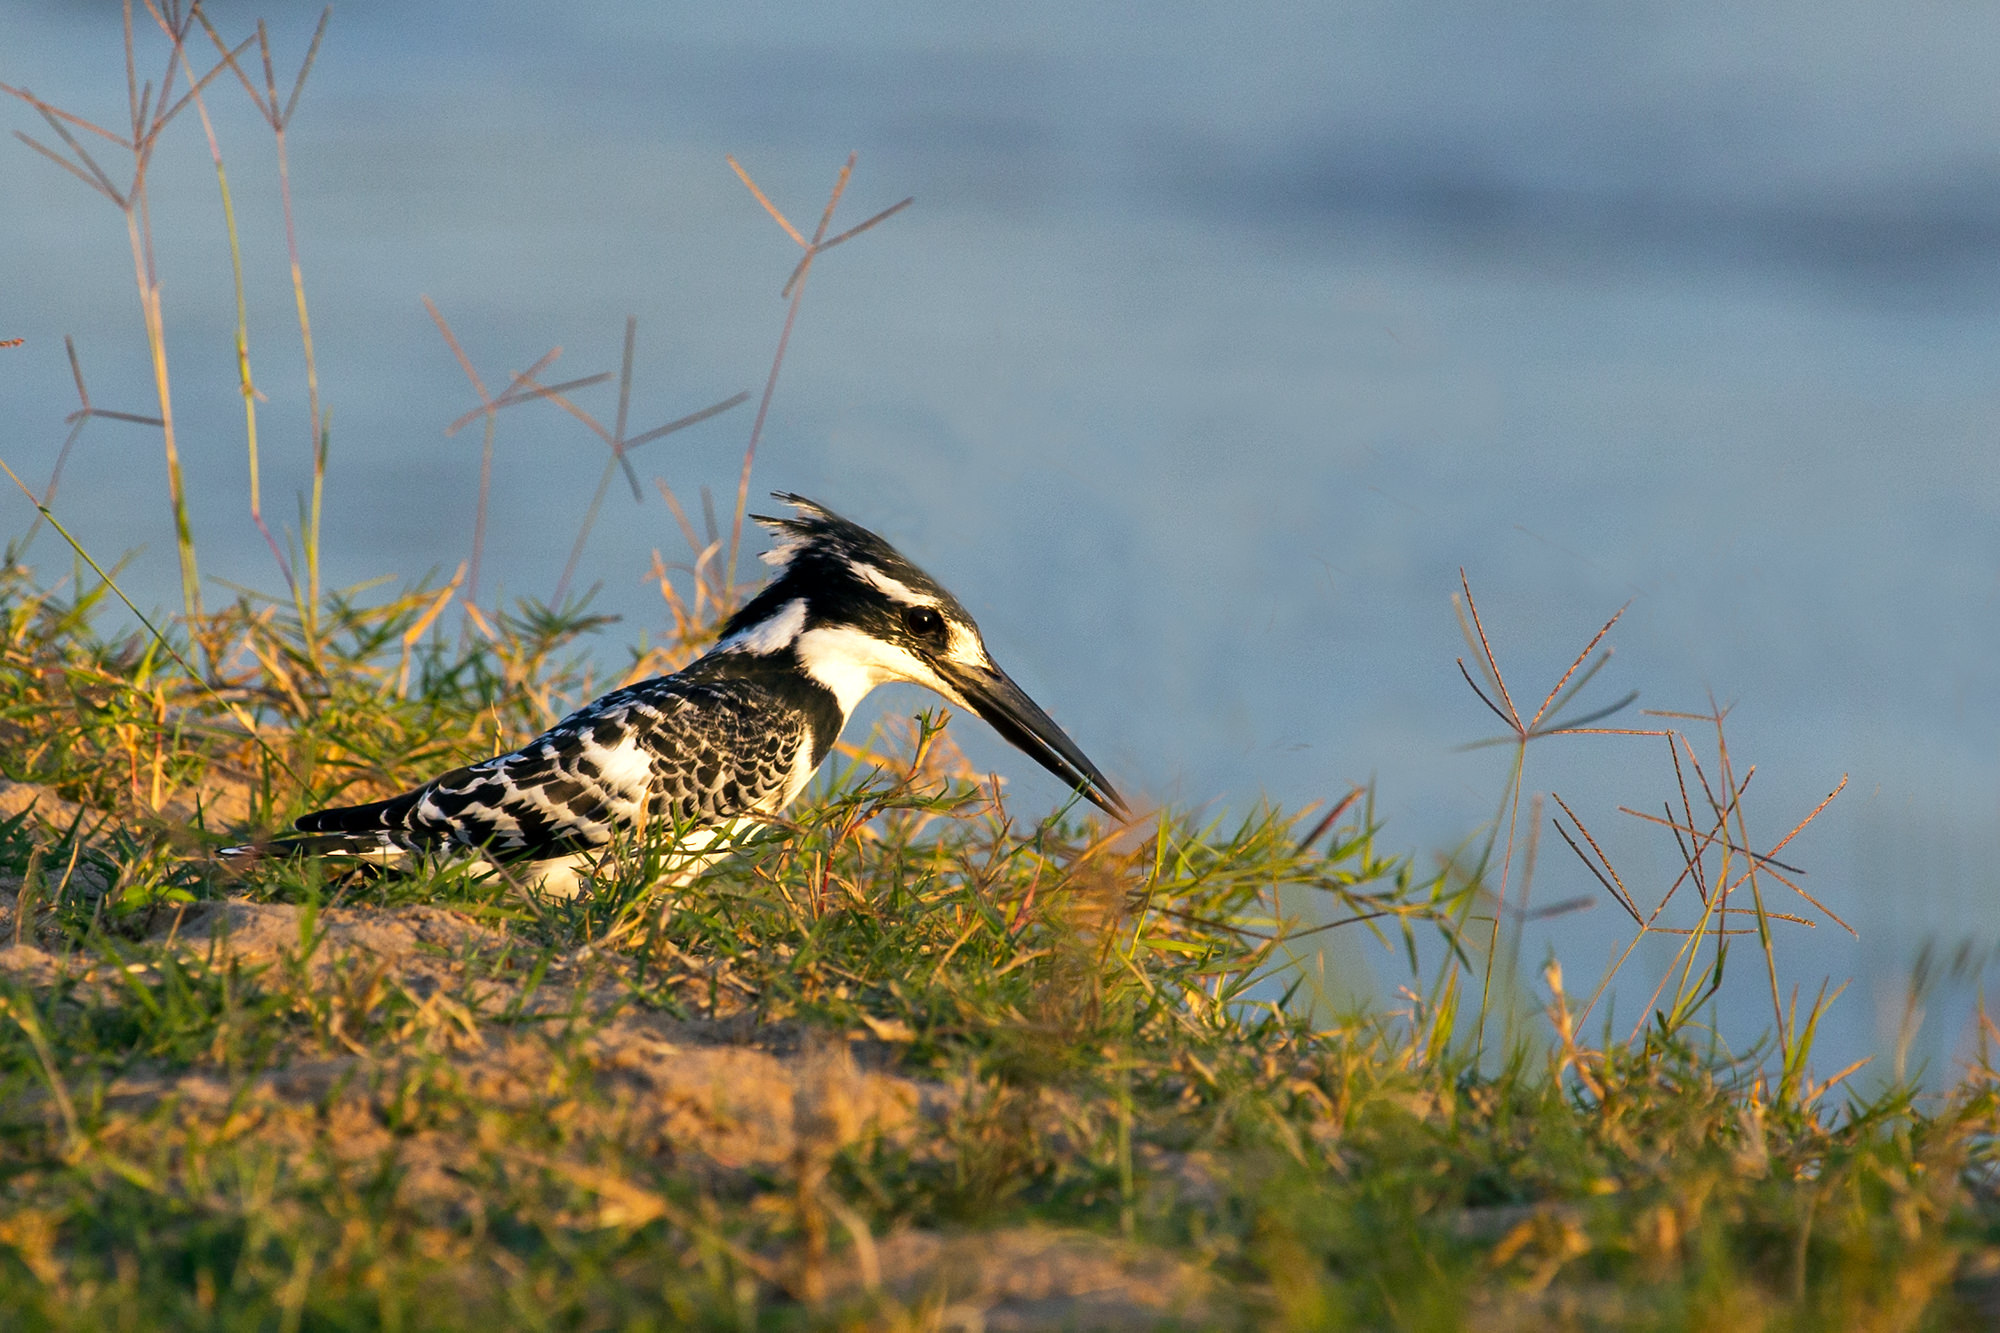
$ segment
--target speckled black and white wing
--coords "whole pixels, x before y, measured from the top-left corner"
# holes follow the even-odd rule
[[[658,678],[603,696],[519,750],[452,771],[411,792],[382,802],[320,811],[296,821],[302,834],[341,834],[364,846],[419,854],[476,851],[495,861],[544,861],[604,847],[619,833],[659,827],[700,828],[778,812],[800,793],[829,748],[841,720],[831,700],[784,680],[710,672]]]

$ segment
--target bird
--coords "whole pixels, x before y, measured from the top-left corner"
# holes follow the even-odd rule
[[[613,842],[653,827],[676,830],[661,878],[681,884],[722,856],[741,832],[778,816],[808,785],[861,700],[883,682],[913,682],[978,715],[1012,744],[1108,815],[1125,818],[1129,807],[1083,750],[992,660],[976,622],[955,597],[877,534],[800,495],[775,492],[793,516],[751,515],[774,535],[768,583],[725,622],[712,649],[682,669],[606,693],[515,750],[450,771],[386,801],[317,810],[297,818],[289,836],[223,849],[225,863],[277,855],[335,855],[398,868],[419,861],[461,860],[555,896],[576,896]]]

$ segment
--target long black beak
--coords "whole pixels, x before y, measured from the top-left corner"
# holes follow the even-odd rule
[[[999,667],[967,667],[949,660],[934,661],[933,666],[1000,735],[1105,812],[1119,818],[1129,817],[1129,809],[1101,772],[1051,718]]]

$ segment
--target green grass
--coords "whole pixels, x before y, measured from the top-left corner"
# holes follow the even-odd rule
[[[1561,991],[1508,1042],[1473,1037],[1493,895],[1457,871],[1425,875],[1381,850],[1366,806],[1195,822],[1167,812],[1119,832],[1070,814],[1025,818],[970,772],[932,721],[872,738],[795,817],[681,890],[651,888],[660,847],[630,846],[587,900],[546,900],[451,869],[381,880],[306,861],[224,876],[200,849],[329,797],[389,788],[544,724],[545,713],[597,689],[577,649],[588,619],[525,607],[486,637],[426,640],[403,673],[402,637],[436,592],[327,602],[313,669],[298,621],[248,599],[211,614],[203,633],[233,668],[203,683],[141,636],[98,637],[93,594],[57,598],[15,568],[0,600],[9,777],[41,783],[47,805],[0,823],[6,987],[0,1029],[0,1304],[16,1327],[939,1327],[969,1302],[1072,1326],[1107,1319],[1287,1327],[1980,1327],[2000,1246],[1988,1161],[1997,1107],[1989,1067],[1927,1101],[1902,1088],[1864,1101],[1784,1073],[1788,1051],[1720,1054],[1701,1005],[1666,1008],[1631,1041],[1585,1039]],[[1303,928],[1336,919],[1445,960],[1404,1011],[1337,1014],[1312,996]],[[233,813],[226,829],[196,827],[190,793]],[[932,1251],[986,1235],[952,1266]],[[1051,1270],[1059,1299],[1021,1296]]]
[[[190,102],[133,89],[130,184],[113,185],[59,110],[39,102],[60,159],[132,223],[157,413],[112,413],[83,399],[70,438],[101,416],[162,431],[185,603],[176,618],[143,620],[81,549],[70,578],[47,580],[27,557],[54,504],[0,561],[0,776],[0,910],[0,1323],[11,1329],[898,1328],[1040,1327],[1976,1329],[2000,1319],[1996,1074],[1984,1052],[1941,1091],[1855,1082],[1812,1059],[1826,992],[1800,1012],[1777,895],[1837,922],[1799,887],[1784,838],[1753,840],[1721,714],[1656,714],[1623,742],[1658,755],[1681,877],[1642,893],[1606,859],[1575,801],[1552,823],[1631,922],[1631,949],[1587,991],[1519,968],[1523,928],[1569,905],[1527,906],[1544,816],[1528,755],[1564,733],[1607,731],[1612,712],[1576,702],[1605,661],[1599,632],[1531,714],[1517,708],[1466,586],[1467,679],[1500,719],[1514,758],[1494,822],[1435,870],[1388,849],[1364,793],[1328,809],[1149,814],[1129,827],[1010,806],[929,716],[861,740],[801,805],[688,886],[657,888],[662,842],[621,847],[586,899],[553,901],[449,865],[384,879],[326,862],[268,862],[226,874],[208,853],[329,801],[369,799],[517,742],[611,685],[687,661],[744,593],[733,578],[755,444],[813,260],[893,212],[835,231],[850,160],[811,239],[756,193],[803,249],[731,512],[693,522],[659,482],[689,546],[686,566],[656,565],[669,632],[612,670],[587,606],[479,602],[479,548],[449,582],[321,593],[317,571],[330,406],[309,395],[311,486],[286,555],[253,487],[248,508],[285,585],[269,599],[200,583],[171,429],[170,378],[143,192],[153,144],[188,105],[208,129],[232,245],[228,179],[205,99],[239,83],[281,144],[312,57],[281,99],[260,27],[261,84],[197,12],[170,4],[151,16],[178,85],[214,76]],[[548,358],[495,395],[465,361],[490,447],[502,410],[554,398],[610,450],[572,560],[633,448],[740,400],[628,436],[633,326],[611,427],[569,397],[609,375],[543,384]],[[1373,979],[1321,986],[1325,933],[1380,945],[1400,999],[1352,1004]],[[1732,965],[1769,993],[1769,1037],[1732,1054],[1714,1034]],[[246,333],[238,361],[253,475],[261,437]],[[289,246],[302,356],[316,387],[302,258]],[[1634,975],[1648,936],[1674,945],[1659,976]],[[1640,1022],[1621,1033],[1605,1017],[1614,985]]]

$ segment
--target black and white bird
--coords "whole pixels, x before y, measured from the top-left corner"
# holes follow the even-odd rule
[[[1123,816],[1126,806],[1100,771],[1050,717],[994,663],[972,618],[954,597],[877,535],[800,496],[778,493],[796,518],[755,517],[776,534],[771,581],[725,624],[716,647],[686,668],[606,694],[515,751],[452,771],[391,800],[308,813],[295,821],[296,835],[223,851],[224,858],[272,854],[338,854],[396,865],[414,858],[455,858],[496,866],[548,893],[571,894],[614,839],[653,827],[679,830],[670,865],[682,878],[721,853],[701,854],[796,800],[830,752],[848,717],[874,686],[892,681],[915,682],[980,715],[1009,741],[1107,813]]]

